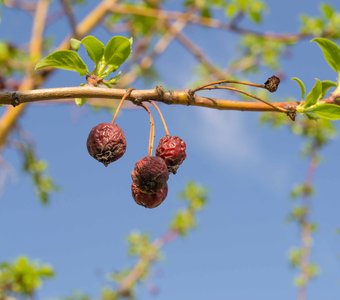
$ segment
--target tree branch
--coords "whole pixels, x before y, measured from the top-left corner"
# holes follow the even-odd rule
[[[155,254],[159,250],[166,244],[178,237],[178,232],[170,230],[161,237],[153,241],[152,245],[155,251],[154,252],[141,257],[134,267],[122,281],[120,282],[118,290],[116,292],[119,296],[123,296],[130,293],[129,292],[135,283],[142,278],[149,265],[157,259],[157,255],[156,257]]]
[[[109,9],[117,0],[104,0],[82,20],[78,25],[75,31],[78,33],[78,37],[81,37],[85,35],[94,28],[103,17],[108,13]],[[5,145],[8,135],[15,124],[17,119],[21,116],[25,108],[25,105],[21,105],[15,108],[11,107],[4,113],[0,120],[0,149]],[[21,91],[25,90],[29,90],[40,85],[45,78],[52,72],[48,71],[49,72],[44,73],[44,77],[39,78],[35,75],[33,79],[32,76],[26,76],[20,86]],[[69,38],[66,38],[58,47],[59,50],[69,48]],[[39,15],[36,19],[40,19],[44,12],[39,10],[37,6],[36,12],[36,16]],[[35,37],[32,32],[32,44]]]
[[[159,86],[154,89],[133,90],[126,100],[139,103],[145,101],[156,101],[171,105],[176,105],[197,106],[223,110],[256,111],[273,111],[277,112],[282,108],[286,110],[280,112],[294,112],[298,102],[271,102],[272,107],[265,103],[257,102],[246,102],[222,99],[206,97],[190,93],[190,90],[180,90],[164,91]],[[59,99],[67,99],[82,98],[103,98],[115,100],[121,99],[127,91],[127,89],[106,88],[86,86],[80,87],[67,87],[59,88],[39,89],[27,91],[9,92],[0,92],[0,104],[9,105],[13,105],[15,99],[20,103],[26,103]]]
[[[26,75],[20,85],[19,90],[28,90],[34,87],[35,75],[33,72],[34,66],[34,62],[40,58],[42,47],[43,35],[49,4],[49,0],[40,0],[37,4],[33,22],[32,31],[30,42],[29,51],[31,62],[27,66]],[[14,126],[17,120],[22,114],[25,108],[25,104],[17,108],[9,107],[2,116],[0,120],[0,150],[6,142],[8,134]]]
[[[301,39],[311,37],[308,35],[297,33],[282,33],[260,32],[248,29],[242,28],[237,25],[233,23],[229,23],[223,22],[217,19],[208,17],[204,17],[194,14],[186,12],[174,11],[169,11],[161,9],[157,9],[149,7],[145,7],[136,5],[121,5],[115,5],[111,7],[111,12],[125,15],[130,14],[166,20],[174,20],[182,18],[187,18],[189,22],[195,24],[216,29],[227,30],[241,35],[246,34],[265,38],[269,40],[279,41],[284,42],[295,42]]]

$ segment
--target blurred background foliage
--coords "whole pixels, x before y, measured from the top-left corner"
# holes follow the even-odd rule
[[[101,19],[95,20],[95,26],[101,26],[111,34],[121,34],[134,37],[134,48],[131,59],[125,64],[117,86],[125,87],[131,85],[140,76],[147,82],[153,82],[158,76],[158,70],[153,66],[153,62],[175,40],[184,46],[197,62],[196,73],[192,80],[192,84],[229,77],[233,79],[247,79],[264,70],[276,71],[281,69],[281,60],[290,55],[290,47],[300,42],[317,36],[336,40],[340,38],[340,12],[334,7],[326,3],[320,5],[319,15],[315,16],[301,14],[300,27],[295,33],[276,33],[272,31],[262,31],[261,23],[269,9],[265,1],[257,0],[192,0],[178,1],[175,5],[166,0],[122,1],[105,1],[109,8]],[[301,152],[303,158],[309,160],[310,164],[305,180],[292,189],[291,194],[294,204],[288,220],[296,223],[301,233],[301,244],[290,251],[289,260],[291,264],[297,271],[295,282],[299,290],[300,300],[305,299],[303,295],[310,280],[318,274],[318,266],[309,260],[312,246],[312,235],[318,226],[309,219],[310,198],[315,190],[312,179],[314,170],[321,160],[319,152],[336,135],[336,127],[329,121],[300,118],[293,122],[283,114],[265,113],[261,118],[261,122],[274,128],[287,127],[295,135],[300,137],[304,142]],[[207,190],[194,182],[188,182],[180,196],[186,205],[173,217],[163,235],[157,238],[151,238],[147,233],[133,232],[128,236],[128,250],[133,262],[131,267],[108,275],[114,284],[110,287],[103,288],[100,298],[104,300],[112,300],[124,298],[132,299],[136,297],[135,286],[149,276],[150,269],[155,262],[162,260],[162,247],[175,238],[187,236],[197,225],[197,214],[204,206],[207,200]],[[48,173],[48,163],[39,157],[39,145],[27,140],[25,131],[17,121],[10,123],[7,118],[11,113],[9,109],[4,110],[0,124],[2,147],[16,151],[22,159],[22,170],[30,175],[39,200],[44,204],[49,204],[50,194],[60,189]],[[0,299],[35,299],[35,295],[44,280],[52,278],[54,274],[51,266],[37,262],[33,262],[25,257],[19,257],[11,262],[1,262],[0,267]],[[181,31],[187,24],[229,32],[238,35],[237,54],[223,65],[215,63],[194,40]],[[0,90],[17,90],[27,78],[32,58],[27,47],[0,39]],[[47,18],[49,23],[59,18],[65,18],[69,24],[70,37],[82,38],[78,33],[75,15],[78,7],[86,4],[85,0],[61,0],[52,2]],[[17,10],[34,17],[34,13],[44,1],[8,0],[1,0],[1,16],[4,10]],[[52,35],[43,38],[43,52],[47,53],[56,47]],[[34,82],[32,87],[40,87],[52,72],[30,77]],[[111,104],[90,101],[86,104],[96,108],[113,109]],[[65,298],[71,300],[85,300],[90,298],[80,292]],[[299,101],[300,99],[290,98],[286,101]]]

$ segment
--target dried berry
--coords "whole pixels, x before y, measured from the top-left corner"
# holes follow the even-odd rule
[[[154,193],[165,187],[169,176],[167,166],[165,162],[162,158],[154,156],[146,156],[137,162],[134,169],[131,174],[132,179],[133,183],[137,185],[139,189],[145,193]]]
[[[176,136],[165,136],[160,139],[158,146],[156,150],[156,156],[163,158],[168,167],[168,171],[176,174],[178,168],[186,158],[186,145],[184,141],[180,138]]]
[[[167,195],[168,189],[167,183],[163,188],[154,193],[146,193],[140,190],[140,189],[136,184],[132,183],[131,189],[132,191],[132,195],[136,203],[145,207],[150,208],[154,208],[160,205],[165,199]]]
[[[267,80],[264,84],[265,88],[269,91],[271,92],[275,92],[277,89],[280,83],[280,79],[276,76],[274,75],[267,79]]]
[[[87,147],[89,154],[97,160],[102,163],[106,166],[112,162],[122,157],[125,152],[126,148],[126,140],[123,132],[121,128],[117,125],[109,123],[101,123],[94,127],[91,131],[88,137],[87,142]]]

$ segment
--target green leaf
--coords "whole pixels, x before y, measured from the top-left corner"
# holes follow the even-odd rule
[[[127,59],[131,52],[132,40],[122,36],[114,36],[114,37],[110,39],[105,48],[104,53],[104,58],[107,65],[109,66],[110,72],[112,72],[119,68],[120,65]]]
[[[329,4],[325,3],[321,3],[320,8],[323,14],[327,19],[331,19],[332,18],[334,14],[334,10]]]
[[[261,12],[255,11],[251,11],[250,13],[249,11],[249,16],[252,21],[257,24],[259,24],[261,22],[262,18]]]
[[[337,87],[337,83],[329,80],[324,80],[320,83],[322,83],[322,99],[325,96],[329,88],[333,87]]]
[[[297,82],[300,88],[301,94],[301,99],[304,99],[305,98],[306,90],[305,86],[302,80],[296,77],[292,77],[291,79]]]
[[[103,43],[95,37],[93,36],[86,36],[86,37],[82,39],[81,43],[83,44],[86,49],[87,53],[91,60],[97,64],[101,59],[103,55],[104,51],[104,47],[105,47]]]
[[[305,110],[306,113],[311,112],[315,115],[321,118],[331,120],[340,120],[340,106],[335,104],[323,103],[319,103]]]
[[[87,98],[75,98],[75,104],[78,106],[82,106],[87,102]]]
[[[36,66],[34,70],[39,70],[45,68],[56,68],[68,70],[78,72],[81,76],[85,75],[89,73],[87,66],[77,53],[71,50],[59,50],[52,53],[47,56],[39,61]]]
[[[180,210],[174,217],[171,224],[171,229],[173,230],[182,236],[185,236],[188,232],[189,230],[194,229],[192,228],[196,226],[196,221],[195,217],[191,211],[187,210]]]
[[[306,103],[305,101],[304,107],[307,108],[317,103],[318,100],[321,99],[322,95],[322,84],[320,80],[316,78],[316,82],[312,89],[308,94],[306,98]]]
[[[71,49],[72,49],[76,51],[78,51],[81,45],[81,41],[77,39],[73,38],[70,39],[70,43]]]
[[[324,38],[314,38],[312,41],[317,43],[321,49],[323,53],[325,59],[330,66],[340,75],[340,47],[335,43],[328,39]]]
[[[300,288],[304,287],[307,283],[307,279],[302,275],[299,275],[295,277],[294,280],[294,285],[298,287],[299,288]]]

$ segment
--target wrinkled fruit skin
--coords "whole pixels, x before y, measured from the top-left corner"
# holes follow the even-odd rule
[[[106,166],[122,157],[126,150],[126,140],[123,132],[121,128],[117,125],[109,123],[101,123],[94,127],[90,132],[87,141],[87,147],[89,154],[97,160],[102,163]]]
[[[154,156],[146,156],[138,161],[135,165],[135,169],[130,173],[134,184],[137,185],[140,190],[145,193],[154,193],[165,187],[167,183],[169,176],[167,166],[165,162],[162,158]]]
[[[139,189],[139,188],[136,184],[132,183],[131,189],[132,191],[132,195],[136,203],[147,208],[154,208],[158,206],[164,201],[166,197],[168,192],[168,188],[167,184],[162,188],[156,192],[154,193],[145,193]]]
[[[165,136],[160,139],[158,146],[156,150],[156,156],[161,157],[165,162],[168,168],[168,171],[176,174],[177,170],[182,163],[186,157],[186,143],[180,138],[176,136]]]

